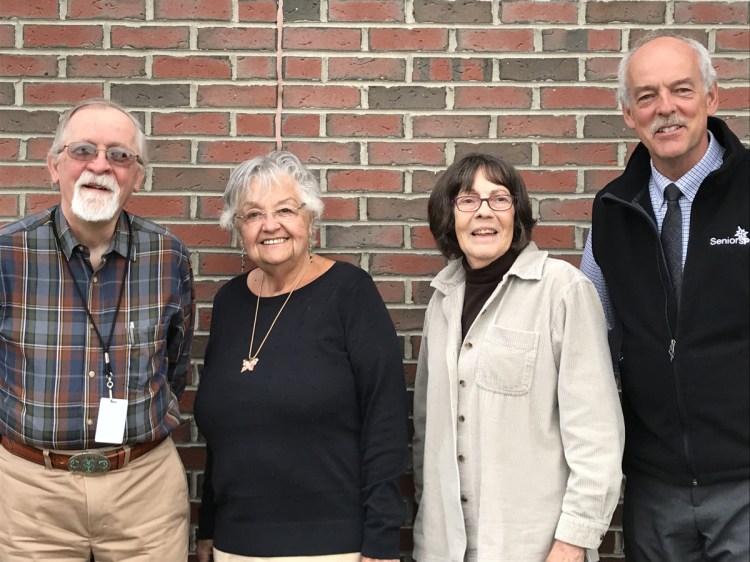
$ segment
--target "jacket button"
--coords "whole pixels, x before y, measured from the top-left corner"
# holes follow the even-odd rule
[[[465,348],[470,350],[471,349],[473,348],[473,344],[471,342],[467,342],[464,346]]]
[[[466,459],[465,458],[463,455],[458,455],[458,457],[457,457],[460,462],[462,462]]]
[[[458,421],[463,423],[465,421],[465,417],[463,415],[459,415],[458,417]]]
[[[466,385],[466,381],[462,379],[462,380],[459,381],[459,385],[462,387],[465,387]]]
[[[462,500],[460,501],[464,503],[468,502],[468,498],[464,495],[462,495],[460,499]]]

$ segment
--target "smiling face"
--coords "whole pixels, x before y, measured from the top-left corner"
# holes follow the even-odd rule
[[[281,174],[280,181],[268,189],[261,189],[256,180],[252,181],[238,209],[238,215],[246,216],[249,211],[256,210],[265,213],[264,217],[254,222],[238,220],[237,226],[245,248],[249,258],[264,271],[269,272],[275,268],[280,270],[293,271],[307,258],[312,226],[312,220],[309,213],[302,207],[297,216],[282,220],[274,216],[273,212],[283,208],[296,210],[302,203],[295,181],[287,174]]]
[[[454,206],[455,233],[459,245],[472,269],[477,269],[488,265],[507,252],[511,245],[513,239],[515,207],[502,211],[493,211],[486,202],[482,202],[478,210],[471,212],[460,211]],[[511,195],[510,191],[504,186],[490,182],[486,177],[481,168],[476,174],[470,190],[459,193],[460,196],[470,194],[485,198],[495,195]]]
[[[123,147],[137,154],[136,129],[129,117],[113,107],[90,106],[80,109],[71,116],[63,141],[65,145],[75,142],[87,142],[100,149],[95,159],[88,161],[75,160],[66,149],[56,156],[48,156],[48,167],[53,182],[59,184],[61,195],[61,210],[70,224],[85,228],[86,223],[104,223],[116,220],[129,197],[141,187],[145,173],[143,167],[134,161],[128,166],[113,165],[106,159],[106,149],[112,147]]]
[[[718,86],[714,83],[706,92],[699,66],[698,54],[686,43],[673,37],[661,37],[645,44],[633,53],[627,67],[626,77],[629,105],[622,108],[626,125],[634,130],[649,152],[657,169],[668,178],[676,180],[687,172],[702,158],[708,146],[707,127],[707,117],[714,114],[718,107]]]

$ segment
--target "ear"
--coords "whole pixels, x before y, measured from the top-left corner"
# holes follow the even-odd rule
[[[48,168],[51,178],[53,184],[59,184],[59,174],[58,170],[59,162],[59,155],[47,155],[47,164]]]
[[[712,117],[718,109],[719,103],[719,92],[718,85],[715,81],[707,93],[707,114]]]
[[[145,183],[145,179],[146,173],[145,168],[139,165],[138,166],[138,170],[135,182],[133,188],[133,193],[137,193]]]
[[[623,105],[622,110],[624,121],[628,128],[633,129],[635,128],[635,120],[633,116],[632,107]]]

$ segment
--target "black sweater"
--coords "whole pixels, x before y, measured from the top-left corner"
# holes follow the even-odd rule
[[[750,229],[750,153],[720,119],[709,118],[708,126],[725,150],[722,167],[708,175],[701,185],[692,206],[690,229],[679,310],[671,286],[648,193],[650,172],[649,155],[643,144],[636,148],[624,172],[596,196],[593,209],[593,254],[603,273],[622,331],[620,369],[626,430],[624,465],[626,473],[637,470],[676,484],[691,485],[747,478],[750,473],[750,419],[748,415],[750,368],[750,318],[749,311],[750,245],[740,234]]]
[[[315,281],[295,291],[275,325],[252,372],[240,372],[243,358],[247,357],[256,299],[247,287],[245,274],[230,280],[215,296],[207,354],[195,405],[195,419],[209,446],[198,538],[213,538],[216,548],[234,554],[263,557],[317,555],[359,552],[372,558],[398,558],[403,505],[398,484],[405,469],[407,451],[405,389],[401,352],[392,322],[371,278],[359,268],[339,262]],[[261,298],[254,347],[255,351],[287,295]]]

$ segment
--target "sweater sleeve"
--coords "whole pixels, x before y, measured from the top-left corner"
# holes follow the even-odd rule
[[[607,530],[619,497],[622,476],[621,463],[624,441],[623,419],[609,355],[604,315],[594,286],[587,279],[581,279],[568,286],[559,303],[553,322],[553,336],[559,363],[558,396],[561,436],[566,460],[570,471],[555,538],[584,548],[597,548]]]
[[[199,509],[199,525],[196,536],[196,540],[213,539],[214,533],[216,513],[216,509],[214,501],[214,491],[211,480],[212,474],[213,455],[210,445],[206,449],[207,453],[202,488],[201,503]]]
[[[378,559],[393,559],[399,557],[400,528],[404,515],[404,506],[400,491],[400,481],[406,467],[407,447],[407,424],[406,393],[401,351],[391,319],[372,279],[368,276],[356,282],[349,295],[345,313],[345,335],[348,354],[356,380],[361,416],[361,461],[362,493],[365,517],[361,555]]]

